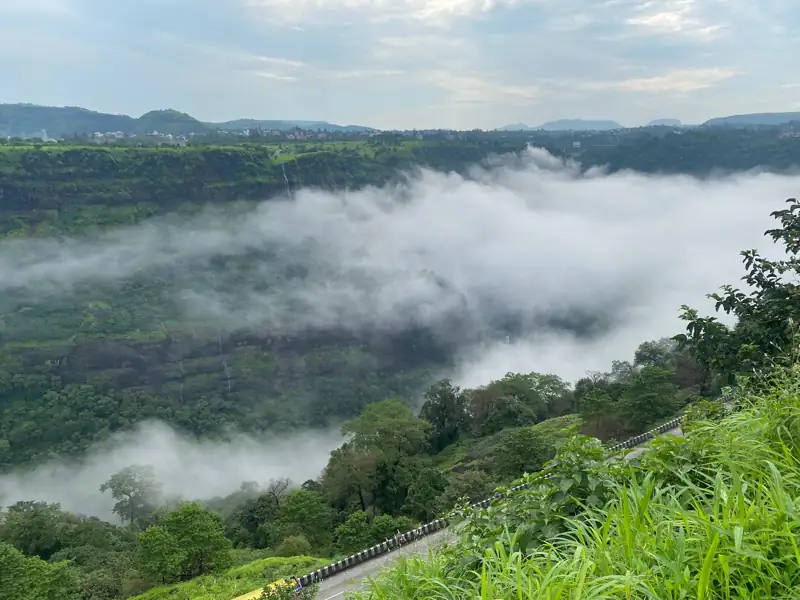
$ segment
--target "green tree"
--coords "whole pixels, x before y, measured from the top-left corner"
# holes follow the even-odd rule
[[[63,545],[61,537],[65,523],[65,515],[62,511],[59,504],[48,504],[44,502],[21,501],[11,505],[3,515],[0,524],[0,537],[28,556],[37,556],[46,560],[61,549]]]
[[[67,562],[50,563],[42,560],[38,557],[26,557],[19,551],[7,543],[0,542],[0,600],[78,600],[80,592],[80,581],[78,572],[69,566]]]
[[[545,461],[552,457],[554,450],[546,438],[530,427],[509,430],[502,440],[496,459],[498,463],[500,473],[510,477],[518,477],[525,473],[532,473],[541,469]]]
[[[673,382],[673,372],[665,368],[652,366],[644,368],[631,379],[619,402],[620,415],[625,420],[630,431],[640,431],[655,421],[673,414],[679,409],[682,403],[677,394],[677,389]]]
[[[420,417],[431,423],[433,428],[431,443],[431,449],[435,452],[441,451],[445,447],[455,442],[468,423],[467,404],[467,398],[460,388],[451,384],[450,380],[445,379],[432,386],[425,394],[425,401],[420,412]]]
[[[486,499],[495,487],[492,477],[486,471],[478,469],[472,469],[462,472],[450,472],[446,488],[437,500],[437,507],[439,511],[444,512],[451,510],[460,500],[464,499],[471,503]]]
[[[426,449],[429,441],[432,426],[428,421],[418,418],[402,401],[390,399],[367,405],[359,416],[345,423],[342,427],[342,435],[351,436],[351,443],[355,449],[366,451],[378,451],[390,460],[399,456],[417,454]]]
[[[713,317],[700,317],[697,310],[683,305],[682,319],[687,322],[686,333],[674,337],[682,347],[690,349],[695,359],[713,373],[719,374],[727,384],[734,384],[736,374],[745,374],[772,369],[774,365],[794,359],[792,349],[797,334],[796,325],[800,311],[800,288],[796,282],[800,271],[800,203],[792,198],[786,201],[790,207],[770,214],[780,222],[780,226],[765,232],[773,241],[783,244],[787,258],[775,261],[765,258],[753,249],[741,252],[746,272],[742,279],[752,291],[746,293],[731,285],[723,286],[721,292],[708,295],[716,302],[715,309],[737,317],[736,323],[731,329]]]
[[[317,549],[328,549],[332,542],[334,515],[332,508],[326,502],[320,493],[303,489],[297,489],[290,493],[280,507],[275,525],[283,538],[287,535],[302,535]]]
[[[186,579],[228,567],[231,563],[231,542],[224,535],[224,528],[221,519],[211,511],[194,502],[181,506],[164,517],[161,524],[166,531],[174,540],[177,547],[181,549],[183,556],[180,564],[182,579]]]
[[[155,510],[157,497],[160,489],[151,466],[130,466],[113,475],[100,486],[100,493],[110,491],[113,498],[116,502],[112,510],[122,519],[132,524],[143,524]]]
[[[347,554],[351,554],[369,546],[372,538],[372,532],[370,524],[364,511],[357,511],[350,514],[346,520],[335,529],[334,535],[336,548],[341,552]]]
[[[141,573],[154,580],[164,584],[176,581],[180,576],[187,559],[187,553],[179,544],[178,540],[163,526],[151,526],[137,536],[136,561],[137,568]]]
[[[303,535],[292,535],[283,539],[276,549],[276,555],[286,557],[301,556],[309,556],[312,552],[312,546],[310,541]]]

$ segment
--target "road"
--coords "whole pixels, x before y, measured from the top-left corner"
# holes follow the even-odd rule
[[[394,551],[359,565],[320,582],[320,588],[314,600],[344,600],[346,592],[361,590],[363,580],[369,577],[374,577],[383,569],[391,566],[394,561],[401,556],[417,554],[427,555],[429,548],[437,546],[446,541],[452,541],[456,537],[453,529],[445,529]],[[645,448],[646,444],[634,449],[625,456],[629,459],[639,455]],[[683,436],[682,429],[678,427],[663,434],[669,434]]]
[[[409,556],[415,554],[427,555],[430,548],[435,547],[447,541],[455,540],[455,532],[451,529],[445,529],[402,547],[394,551],[361,564],[320,582],[320,588],[314,600],[343,600],[346,592],[361,590],[361,584],[366,578],[375,576],[383,569],[392,565],[395,560],[402,556]]]

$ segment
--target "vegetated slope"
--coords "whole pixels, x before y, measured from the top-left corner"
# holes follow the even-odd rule
[[[230,425],[255,431],[324,425],[357,415],[365,404],[391,396],[409,398],[451,362],[454,346],[425,329],[410,329],[390,334],[384,331],[319,330],[290,335],[256,328],[232,332],[226,323],[187,319],[177,306],[176,285],[192,274],[181,266],[165,266],[109,284],[76,285],[67,293],[32,297],[21,290],[1,295],[0,307],[0,469],[62,453],[78,453],[93,442],[148,418],[159,418],[199,435],[216,435]],[[213,203],[222,219],[233,219],[253,203],[286,191],[285,171],[292,192],[300,187],[355,188],[392,181],[401,169],[417,164],[463,172],[490,153],[519,150],[531,140],[523,135],[482,134],[462,139],[407,140],[399,136],[379,136],[367,142],[216,146],[169,148],[92,147],[64,144],[51,146],[0,144],[0,233],[6,240],[91,235],[169,214],[184,221]],[[613,169],[632,168],[696,173],[703,168],[749,168],[758,164],[780,168],[793,163],[800,140],[778,139],[774,133],[717,132],[659,136],[636,134],[624,139],[600,135],[597,147],[589,144],[579,158],[589,165],[609,163]],[[252,269],[254,254],[235,259],[209,260],[209,285],[224,286]],[[558,153],[561,146],[571,149],[571,137],[545,134],[535,139]],[[303,275],[290,260],[276,265],[275,278]]]
[[[270,557],[232,568],[220,573],[198,577],[188,582],[172,585],[155,587],[142,594],[133,596],[133,600],[225,600],[232,600],[255,589],[264,587],[277,580],[313,570],[327,564],[326,560],[313,557],[295,556],[286,558],[280,557]]]
[[[800,226],[800,204],[790,198],[788,208],[772,213],[781,224],[766,234],[784,244],[788,257],[775,263],[751,251],[744,252],[745,279],[754,289],[747,295],[729,285],[716,297],[719,307],[739,318],[732,328],[683,306],[688,332],[675,338],[713,373],[741,384],[729,397],[734,413],[719,402],[702,402],[694,406],[685,430],[687,437],[658,440],[632,463],[611,460],[596,441],[575,436],[561,447],[555,459],[540,473],[522,478],[529,486],[502,504],[468,513],[461,541],[429,562],[406,561],[371,586],[371,597],[412,598],[434,591],[449,598],[551,598],[596,597],[635,599],[656,598],[793,598],[800,583],[799,524],[793,505],[800,489],[800,366],[796,361],[797,331],[793,325],[799,313],[794,275],[800,273],[798,233]]]
[[[800,369],[792,361],[797,332],[786,323],[799,314],[794,280],[767,276],[778,268],[795,276],[799,271],[800,204],[790,200],[788,209],[774,213],[781,225],[767,233],[785,244],[789,257],[777,265],[749,251],[745,258],[748,282],[755,288],[749,296],[727,288],[719,305],[740,318],[731,329],[684,306],[687,333],[675,339],[641,344],[632,363],[615,361],[609,373],[581,379],[573,390],[556,376],[537,373],[513,374],[471,390],[461,390],[442,380],[429,390],[419,416],[396,399],[371,404],[341,428],[351,439],[333,452],[322,476],[290,491],[288,481],[272,481],[266,489],[251,481],[225,498],[164,508],[159,505],[158,484],[148,466],[131,466],[112,476],[100,489],[113,494],[115,513],[127,522],[125,528],[78,516],[41,502],[18,502],[0,515],[0,556],[10,568],[0,572],[0,581],[20,596],[32,589],[45,600],[83,600],[126,597],[165,582],[173,584],[229,569],[236,558],[231,548],[268,548],[281,555],[347,553],[364,548],[463,499],[480,499],[494,481],[526,472],[527,489],[501,505],[467,515],[466,534],[456,548],[435,557],[430,565],[407,561],[375,585],[377,597],[404,598],[437,590],[452,598],[517,597],[521,589],[530,599],[549,589],[556,599],[589,586],[619,598],[684,598],[734,589],[740,597],[787,597],[798,576],[795,539],[800,526],[791,509],[800,484],[797,447]],[[635,431],[683,407],[698,392],[714,395],[721,384],[743,373],[751,374],[731,400],[740,411],[724,418],[719,426],[696,423],[704,418],[719,420],[727,409],[721,401],[699,400],[689,409],[688,440],[664,441],[634,464],[611,460],[597,439],[564,435],[559,428],[573,419],[567,412],[577,406],[585,432]],[[776,367],[772,380],[758,375]]]
[[[369,586],[369,593],[353,597],[418,598],[434,591],[452,599],[491,598],[554,598],[593,597],[634,599],[695,597],[718,598],[791,598],[800,584],[797,548],[800,526],[793,509],[793,500],[800,492],[800,367],[780,372],[764,394],[745,393],[735,399],[742,410],[717,422],[691,421],[686,438],[667,437],[656,441],[629,465],[620,460],[608,461],[599,445],[575,439],[562,448],[554,463],[543,472],[525,479],[532,486],[501,504],[470,514],[459,542],[430,561],[408,560]]]

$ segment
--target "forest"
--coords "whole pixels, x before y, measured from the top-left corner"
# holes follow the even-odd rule
[[[157,418],[193,435],[216,436],[230,425],[244,431],[334,426],[359,414],[365,404],[391,397],[406,399],[431,383],[436,373],[451,366],[454,344],[423,327],[394,331],[313,330],[297,336],[251,328],[244,331],[204,319],[189,320],[179,307],[176,292],[196,284],[182,265],[166,265],[111,283],[76,284],[68,291],[32,298],[26,289],[11,287],[0,299],[0,470],[44,460],[53,455],[78,455],[93,443],[140,421]],[[115,228],[137,225],[155,217],[187,219],[214,205],[231,219],[266,198],[307,187],[354,189],[402,180],[402,169],[418,166],[461,172],[492,154],[521,150],[530,140],[523,135],[497,134],[450,140],[405,140],[387,134],[361,143],[306,143],[281,146],[255,144],[144,148],[25,144],[0,144],[0,231],[7,253],[26,251],[17,242],[34,239],[55,240],[78,236],[91,239]],[[586,141],[579,157],[583,165],[610,164],[612,169],[637,169],[696,174],[751,168],[782,169],[799,150],[800,138],[779,138],[774,131],[698,130],[681,134],[638,133],[620,142],[602,138],[595,147]],[[252,273],[252,260],[214,259],[207,284],[223,287]],[[296,277],[305,268],[292,259],[279,264],[273,256],[261,256],[275,264],[273,280]],[[572,150],[571,138],[548,134],[538,142],[559,157]]]
[[[300,336],[276,336],[267,331],[230,331],[180,318],[171,293],[177,271],[140,273],[113,285],[87,285],[34,303],[19,289],[0,298],[0,468],[7,470],[57,456],[78,456],[92,444],[147,418],[158,418],[181,430],[204,436],[222,435],[228,426],[254,431],[339,424],[348,441],[333,452],[320,478],[304,481],[245,482],[231,495],[204,501],[163,497],[149,465],[131,465],[109,478],[98,491],[113,498],[117,524],[71,513],[33,498],[4,507],[0,524],[0,598],[100,600],[122,598],[229,598],[360,548],[449,510],[461,500],[476,499],[526,473],[550,473],[565,461],[551,460],[566,451],[583,461],[580,444],[588,444],[595,467],[603,450],[583,435],[607,442],[640,432],[685,410],[713,417],[719,412],[715,398],[741,374],[773,368],[791,348],[793,332],[785,320],[797,312],[795,288],[780,279],[796,262],[770,263],[751,250],[745,254],[746,281],[758,291],[749,296],[730,286],[716,296],[719,309],[735,315],[740,323],[731,329],[684,306],[685,335],[642,343],[633,357],[614,362],[607,373],[591,373],[572,385],[550,373],[514,373],[468,390],[443,379],[428,387],[418,413],[409,408],[414,394],[451,360],[452,347],[423,328],[399,332],[310,331]],[[384,184],[401,177],[399,169],[415,163],[458,172],[493,152],[528,143],[514,138],[401,144],[388,140],[285,155],[265,146],[138,148],[0,145],[0,211],[8,252],[18,240],[94,234],[156,216],[197,214],[201,205],[213,204],[230,210],[285,191],[284,169],[291,174],[290,186],[350,187]],[[708,169],[782,168],[796,141],[772,136],[742,155],[732,137]],[[617,492],[616,473],[591,483],[594,471],[563,486],[553,514],[575,514],[581,501],[603,502]],[[603,161],[629,169],[675,147],[646,139],[618,146],[618,154]],[[776,214],[782,226],[767,233],[797,254],[798,205]],[[713,133],[705,142],[686,134],[662,143],[679,144],[702,165],[709,165],[705,151],[726,133]],[[477,557],[498,537],[498,524],[481,516],[473,522],[482,528],[469,557]],[[557,533],[544,517],[535,517],[527,545]],[[685,154],[660,166],[681,172]],[[538,495],[525,501],[543,506]]]

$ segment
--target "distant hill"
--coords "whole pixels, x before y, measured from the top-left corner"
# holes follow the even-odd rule
[[[795,121],[800,121],[800,112],[784,112],[782,113],[758,113],[735,115],[724,117],[713,118],[702,124],[706,126],[742,126],[765,125],[779,125]]]
[[[649,122],[646,126],[660,126],[679,127],[682,125],[681,121],[677,119],[667,118],[660,119],[656,119]]]
[[[374,131],[374,129],[369,127],[354,125],[337,125],[322,121],[292,120],[267,120],[245,119],[237,119],[235,120],[218,123],[205,123],[208,125],[220,130],[229,131],[239,131],[247,129],[262,129],[267,130],[271,129],[283,131],[290,130],[298,127],[302,129],[313,130],[348,132],[365,132]]]
[[[346,132],[357,132],[374,131],[370,128],[354,125],[341,126],[321,121],[301,121],[240,119],[223,123],[204,123],[185,113],[173,110],[156,110],[148,112],[137,118],[126,115],[102,113],[78,107],[57,107],[28,104],[0,104],[0,137],[15,136],[37,136],[43,130],[52,137],[76,134],[85,134],[121,131],[128,133],[144,134],[156,131],[170,134],[211,133],[220,130],[234,131],[254,128],[288,130],[298,127],[305,129]]]
[[[498,131],[532,131],[536,130],[555,131],[596,131],[603,130],[620,129],[625,128],[617,122],[606,120],[560,119],[560,120],[547,122],[537,127],[531,127],[523,123],[509,124],[495,130]]]
[[[52,107],[29,104],[0,104],[0,136],[34,136],[44,130],[51,136],[119,131],[144,134],[154,131],[174,134],[207,133],[215,130],[187,114],[172,110],[158,110],[149,112],[137,118],[124,115],[107,114],[76,107]]]
[[[593,131],[619,129],[625,128],[621,124],[610,120],[594,120],[572,119],[562,119],[559,120],[547,122],[535,128],[550,131]]]
[[[501,127],[495,131],[529,131],[533,129],[526,124],[520,123],[512,124]]]

